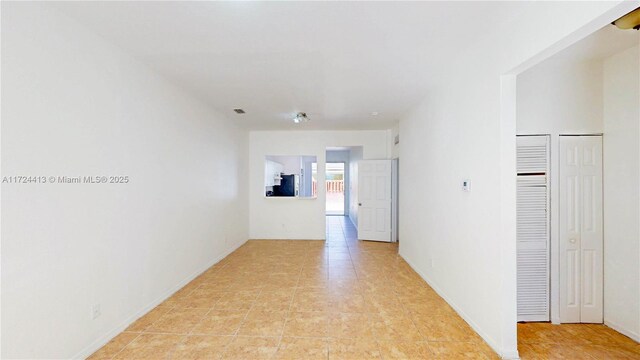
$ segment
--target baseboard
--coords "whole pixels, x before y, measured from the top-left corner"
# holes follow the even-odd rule
[[[127,318],[122,324],[109,331],[105,334],[73,356],[72,359],[85,359],[99,349],[124,330],[135,321],[142,316],[163,302],[177,291],[183,287],[212,266],[216,264],[241,246],[246,243],[246,240],[233,245],[221,255],[215,258],[200,269],[196,271],[165,292],[160,297],[153,301],[151,303]]]
[[[632,331],[627,330],[621,326],[615,323],[605,320],[603,324],[622,334],[632,339],[637,342],[640,342],[640,338],[639,334]]]
[[[516,349],[516,351],[503,351],[501,355],[501,359],[506,360],[520,360],[519,353]]]
[[[350,215],[349,218],[349,219],[355,228],[357,229],[357,222],[355,221],[354,220]]]
[[[440,296],[455,310],[459,316],[463,318],[480,337],[498,354],[505,360],[515,360],[520,359],[518,351],[504,351],[496,344],[495,340],[482,331],[479,327],[459,306],[443,293],[441,289],[427,276],[419,270],[417,268],[414,264],[401,253],[399,254],[417,274],[421,276],[434,291]]]
[[[249,241],[271,241],[275,240],[282,241],[324,241],[327,239],[323,238],[274,238],[251,238],[253,239],[249,239]]]

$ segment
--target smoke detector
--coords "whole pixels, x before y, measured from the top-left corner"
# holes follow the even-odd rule
[[[307,114],[303,112],[298,112],[293,119],[293,121],[295,124],[299,124],[304,122],[308,122],[310,120],[307,116]]]

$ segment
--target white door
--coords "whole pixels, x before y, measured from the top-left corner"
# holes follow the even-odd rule
[[[517,136],[517,290],[517,315],[518,321],[549,321],[549,285],[550,281],[549,270],[549,178],[549,136],[545,135],[535,136]]]
[[[560,253],[560,321],[572,323],[603,323],[603,275],[602,164],[602,136],[560,136],[560,142],[559,231]]]
[[[362,240],[370,240],[391,242],[391,160],[362,160],[358,162],[358,184],[359,188],[358,193],[358,238]]]

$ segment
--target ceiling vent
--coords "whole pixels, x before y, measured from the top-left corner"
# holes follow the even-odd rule
[[[232,110],[238,114],[245,114],[245,111],[243,109],[239,108],[236,108]]]

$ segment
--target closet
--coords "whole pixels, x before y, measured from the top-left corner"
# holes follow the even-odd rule
[[[550,188],[549,167],[549,135],[536,135],[534,136],[517,136],[517,281],[517,313],[518,321],[549,321],[549,258],[549,192]]]
[[[559,155],[559,254],[560,296],[560,322],[603,323],[603,225],[602,136],[561,136]]]

